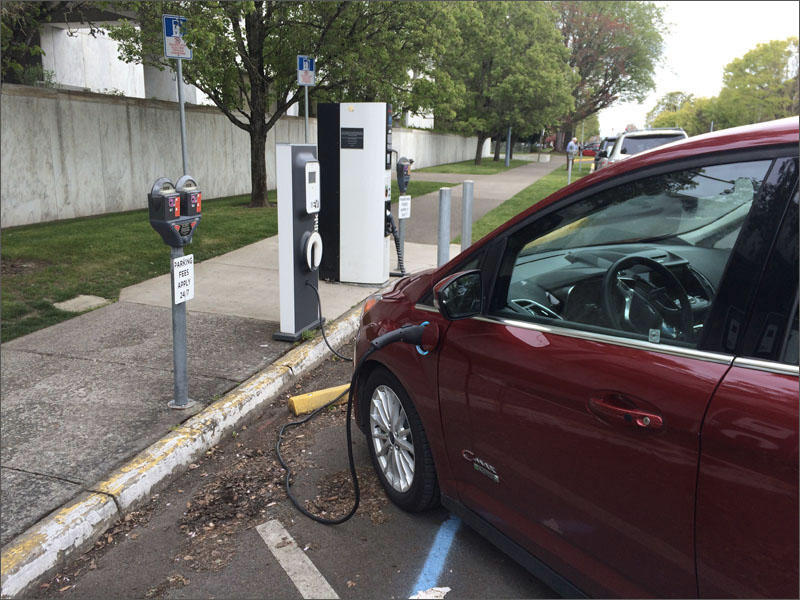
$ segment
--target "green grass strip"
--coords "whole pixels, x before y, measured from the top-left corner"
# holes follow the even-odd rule
[[[412,170],[412,178],[414,171],[433,173],[452,173],[456,174],[487,175],[495,174],[528,164],[530,164],[530,161],[515,159],[511,159],[509,167],[505,167],[504,159],[496,161],[489,157],[484,157],[480,165],[475,165],[473,160],[458,162]]]
[[[505,202],[487,213],[473,224],[472,233],[473,242],[477,241],[510,219],[567,185],[567,167],[563,166],[546,175]],[[572,182],[588,174],[588,168],[578,172],[573,168]],[[453,242],[460,243],[460,239]]]
[[[2,267],[2,322],[0,334],[4,342],[74,317],[76,313],[59,311],[52,305],[81,295],[95,295],[111,300],[118,300],[121,288],[170,272],[170,251],[150,225],[147,210],[139,210],[2,229],[0,263]],[[277,234],[277,207],[250,208],[248,194],[230,197],[203,200],[202,218],[192,241],[184,250],[199,262],[218,256]],[[410,181],[408,194],[418,196],[453,184]],[[268,200],[274,204],[277,200],[276,191],[269,191]],[[392,197],[396,200],[398,187],[394,183]]]

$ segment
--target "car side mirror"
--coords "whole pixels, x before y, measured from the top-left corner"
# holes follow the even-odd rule
[[[598,152],[598,156],[601,158],[607,158],[608,156],[608,150],[601,150]]]
[[[482,284],[481,273],[478,269],[470,271],[459,272],[449,276],[438,282],[433,288],[434,304],[438,311],[448,320],[455,320],[467,318],[482,313]]]

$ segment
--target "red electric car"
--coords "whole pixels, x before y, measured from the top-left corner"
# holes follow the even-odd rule
[[[357,359],[375,337],[406,324],[430,323],[429,346],[394,343],[368,357],[356,383],[356,420],[366,436],[378,475],[391,499],[405,510],[418,511],[440,502],[562,594],[634,597],[798,597],[798,118],[701,135],[638,155],[581,179],[520,214],[440,268],[400,279],[391,291],[366,303],[357,343]]]

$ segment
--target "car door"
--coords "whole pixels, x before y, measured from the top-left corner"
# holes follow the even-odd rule
[[[690,597],[696,595],[694,516],[700,428],[710,397],[734,360],[706,324],[731,322],[725,316],[750,308],[749,294],[729,291],[727,283],[757,277],[783,209],[780,193],[797,170],[785,167],[787,161],[761,152],[757,155],[723,155],[637,173],[579,193],[539,212],[507,233],[499,262],[484,272],[491,288],[489,305],[480,317],[452,322],[442,345],[439,366],[439,397],[450,463],[463,504],[588,593],[598,595]],[[660,301],[659,309],[636,304],[682,287],[654,275],[658,263],[685,276],[685,298]],[[630,255],[646,258],[650,274],[619,261]],[[604,276],[617,264],[627,265],[613,277]],[[619,290],[624,297],[607,302]],[[647,285],[638,295],[631,287]],[[661,326],[652,326],[663,311]]]
[[[713,397],[702,427],[697,509],[697,562],[700,595],[708,597],[794,597],[798,591],[798,517],[800,510],[798,503],[798,343],[798,197],[796,191],[767,264],[737,358]]]

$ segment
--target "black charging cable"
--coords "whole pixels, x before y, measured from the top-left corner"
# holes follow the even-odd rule
[[[285,424],[280,428],[276,445],[276,451],[279,462],[286,472],[285,485],[287,496],[299,511],[311,519],[322,524],[331,525],[341,524],[349,519],[355,514],[360,502],[360,491],[355,466],[352,448],[351,420],[354,385],[358,371],[364,360],[371,352],[367,351],[354,372],[348,389],[340,394],[333,400],[312,412],[301,420]],[[342,398],[346,392],[348,394],[346,432],[349,466],[354,492],[354,504],[350,511],[340,518],[330,519],[313,514],[304,507],[291,491],[291,471],[288,465],[283,459],[280,448],[285,430],[302,425],[312,419]]]
[[[352,409],[355,385],[360,370],[368,357],[373,353],[389,344],[400,341],[415,345],[422,345],[422,335],[427,323],[420,325],[407,325],[380,336],[370,342],[370,346],[355,366],[348,389],[326,404],[312,412],[301,420],[284,424],[279,431],[276,446],[276,452],[279,462],[286,472],[285,485],[287,496],[300,512],[316,522],[328,525],[340,524],[350,519],[356,512],[360,502],[360,492],[353,454],[352,445]],[[283,459],[280,448],[283,440],[284,432],[289,428],[297,427],[309,421],[341,399],[346,392],[348,395],[346,421],[346,434],[349,466],[354,492],[354,504],[350,511],[343,516],[335,519],[330,519],[313,514],[304,507],[291,491],[291,471],[288,464]],[[313,285],[306,283],[314,289]],[[319,302],[319,293],[317,297]]]
[[[391,233],[394,239],[395,246],[398,259],[398,270],[390,273],[391,276],[403,276],[407,275],[404,264],[403,249],[400,244],[399,232],[392,215],[391,211],[387,210],[387,217]]]
[[[317,298],[318,312],[318,316],[323,339],[326,344],[332,353],[341,359],[352,363],[353,359],[340,354],[332,347],[327,338],[325,333],[324,322],[322,317],[321,300],[318,290],[311,282],[307,281],[304,283],[313,290]]]

